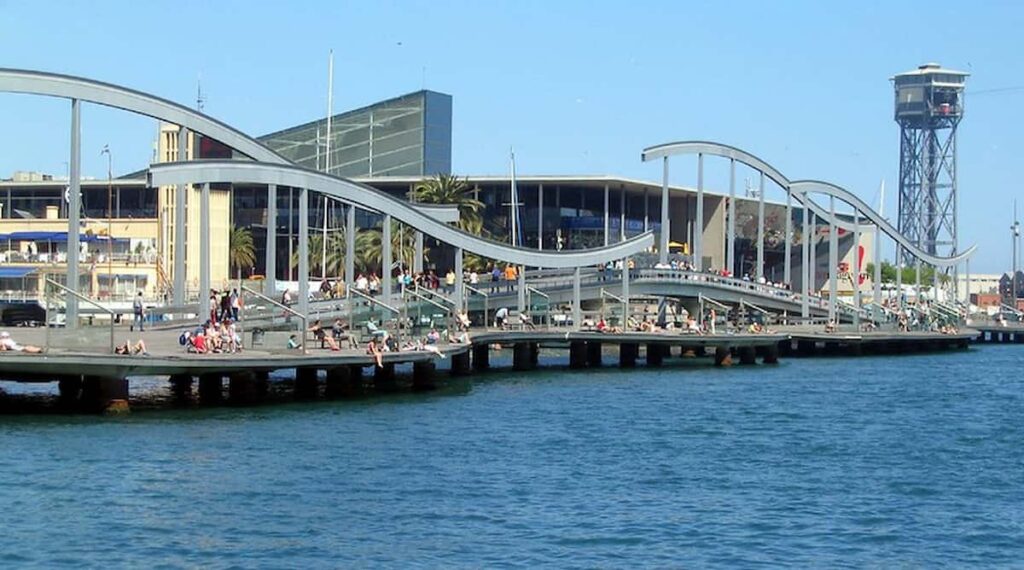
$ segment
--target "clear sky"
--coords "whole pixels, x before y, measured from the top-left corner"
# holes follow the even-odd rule
[[[1024,131],[1024,115],[1014,108],[1024,100],[1024,2],[772,2],[474,1],[371,2],[153,1],[44,2],[0,0],[0,66],[76,74],[128,86],[194,106],[197,78],[202,78],[206,112],[255,136],[325,115],[327,52],[335,51],[335,111],[341,111],[425,87],[454,95],[453,169],[459,174],[507,173],[508,149],[514,145],[520,174],[610,174],[657,181],[661,168],[638,160],[643,147],[675,140],[706,139],[739,146],[765,159],[791,178],[816,178],[836,182],[877,205],[879,181],[886,180],[886,213],[895,214],[898,162],[898,128],[892,118],[892,75],[931,61],[970,73],[965,117],[960,128],[961,244],[979,244],[972,272],[997,272],[1009,269],[1011,209],[1014,197],[1024,197],[1012,166],[1020,161],[1012,137]],[[67,162],[69,104],[65,101],[0,93],[0,178],[22,169],[62,174]],[[106,176],[105,143],[113,150],[115,173],[144,168],[152,154],[154,121],[89,105],[83,112],[83,174],[96,177]],[[695,185],[695,168],[684,160],[673,166],[672,183]],[[709,167],[708,186],[726,190],[725,166]]]

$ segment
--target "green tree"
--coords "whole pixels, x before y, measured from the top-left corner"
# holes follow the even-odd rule
[[[378,273],[384,271],[381,266],[383,255],[382,241],[383,234],[381,228],[365,229],[358,233],[356,239],[356,264],[359,270],[366,273]],[[391,228],[391,236],[392,258],[393,262],[400,262],[411,267],[415,255],[415,233],[410,227],[393,220]],[[424,245],[424,261],[426,262],[429,256],[429,249]]]
[[[893,264],[883,261],[880,268],[881,280],[884,283],[895,283],[897,279],[897,274],[898,268]],[[916,266],[911,265],[903,268],[901,277],[902,283],[907,284],[916,283],[917,277],[917,273]],[[921,270],[921,280],[922,284],[930,284],[934,283],[935,273],[935,269],[930,266],[922,265]],[[939,273],[939,284],[944,285],[950,281],[950,275],[943,273]],[[874,268],[873,263],[867,263],[866,273],[873,274]]]
[[[460,217],[458,225],[462,230],[475,235],[480,235],[483,231],[483,216],[484,204],[475,198],[473,189],[466,180],[453,175],[439,174],[432,178],[426,179],[416,184],[410,193],[410,197],[416,202],[430,204],[452,204],[458,207]]]
[[[238,227],[233,224],[229,236],[229,262],[230,268],[235,270],[238,279],[241,279],[242,268],[253,268],[256,259],[255,254],[255,247],[252,234],[251,229],[247,227]]]

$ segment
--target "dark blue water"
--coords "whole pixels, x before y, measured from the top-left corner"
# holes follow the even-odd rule
[[[790,360],[777,367],[572,372],[552,370],[531,374],[496,373],[428,395],[243,409],[148,412],[121,419],[50,417],[0,417],[0,566],[378,567],[450,567],[815,566],[951,567],[1020,565],[1024,558],[1024,348],[996,346],[964,353],[883,358]]]

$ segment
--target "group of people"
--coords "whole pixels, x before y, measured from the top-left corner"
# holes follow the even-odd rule
[[[179,344],[185,347],[188,353],[202,354],[225,353],[235,353],[242,352],[243,348],[241,333],[235,321],[227,319],[215,323],[211,320],[206,321],[203,325],[191,330],[182,332],[179,338]]]
[[[213,324],[225,321],[238,322],[243,301],[236,288],[229,291],[226,289],[218,295],[216,290],[211,289],[209,299],[209,322]]]

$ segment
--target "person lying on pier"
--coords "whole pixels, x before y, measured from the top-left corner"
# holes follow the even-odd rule
[[[333,351],[339,351],[340,349],[338,343],[332,336],[328,336],[322,327],[320,319],[316,319],[312,324],[309,329],[317,340],[320,341],[322,348],[325,344]]]
[[[686,328],[684,332],[691,334],[703,335],[705,333],[703,331],[697,322],[692,316],[687,319],[687,323]]]
[[[376,337],[372,337],[367,345],[367,354],[372,355],[376,362],[377,367],[382,368],[383,366],[383,352]]]
[[[115,346],[114,353],[120,355],[135,355],[140,354],[147,357],[149,355],[144,342],[141,338],[137,343],[133,344],[129,339],[122,344]]]
[[[402,351],[423,351],[432,353],[443,359],[447,357],[439,350],[437,346],[425,343],[417,339],[415,342],[411,341],[405,343],[401,348]]]
[[[27,354],[35,354],[42,353],[43,349],[39,347],[31,345],[20,345],[11,338],[8,332],[0,332],[0,351],[4,351],[23,352]]]

